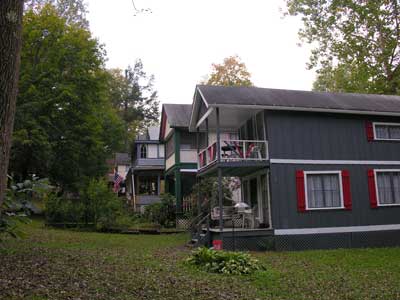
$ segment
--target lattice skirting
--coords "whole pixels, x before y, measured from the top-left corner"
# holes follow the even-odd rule
[[[400,246],[400,230],[391,230],[389,231],[359,232],[349,233],[316,234],[302,235],[275,236],[275,249],[279,251],[304,250],[319,249],[353,248],[376,247],[387,247]]]
[[[269,234],[252,236],[250,235],[240,236],[240,233],[234,236],[230,233],[224,233],[222,237],[223,245],[223,249],[227,250],[248,251],[266,251],[270,250],[285,251],[324,249],[351,248],[378,247],[387,247],[400,246],[400,230],[391,230],[389,231],[363,232],[347,233],[314,234],[306,235],[281,235],[277,236]],[[211,235],[212,240],[222,239],[218,232]]]

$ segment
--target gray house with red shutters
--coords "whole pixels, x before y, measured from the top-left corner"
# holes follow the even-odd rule
[[[316,92],[270,89],[251,87],[226,87],[198,85],[195,91],[189,128],[193,132],[202,133],[198,147],[198,169],[197,176],[201,178],[213,176],[220,186],[224,177],[240,177],[243,204],[232,208],[224,206],[221,192],[211,205],[209,210],[198,215],[198,226],[193,235],[194,243],[211,245],[215,241],[222,241],[223,248],[246,249],[273,249],[282,250],[400,245],[400,97],[396,96]]]

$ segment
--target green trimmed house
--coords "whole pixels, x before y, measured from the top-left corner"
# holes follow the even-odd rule
[[[192,192],[192,188],[196,181],[197,169],[197,150],[196,133],[189,133],[189,126],[192,108],[191,104],[163,104],[162,109],[160,135],[160,142],[165,145],[165,171],[164,175],[165,183],[165,191],[176,196],[177,212],[181,212],[182,208],[183,198]]]
[[[128,202],[131,204],[135,211],[143,213],[146,206],[155,203],[160,202],[160,196],[164,191],[164,167],[165,163],[164,154],[164,145],[159,142],[159,126],[150,126],[143,134],[139,134],[136,138],[134,144],[132,156],[133,157],[132,164],[126,177],[127,197]]]

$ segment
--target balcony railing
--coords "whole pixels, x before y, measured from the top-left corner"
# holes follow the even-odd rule
[[[233,161],[259,161],[268,160],[268,142],[261,140],[221,140],[220,147],[220,161],[226,162]],[[217,143],[215,142],[206,148],[202,150],[198,153],[198,158],[199,170],[215,162],[218,158]]]

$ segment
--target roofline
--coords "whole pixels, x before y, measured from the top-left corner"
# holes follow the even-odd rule
[[[201,125],[210,114],[214,111],[214,107],[209,107],[207,111],[205,113],[197,123],[195,126],[197,128],[201,126]]]
[[[137,144],[145,143],[152,144],[159,144],[160,142],[159,138],[158,140],[135,140],[134,143]]]
[[[189,124],[189,128],[190,130],[193,119],[194,112],[196,101],[197,96],[196,98],[196,96],[198,91],[198,87],[196,85],[195,91],[193,97],[192,106],[190,119]]]
[[[194,114],[195,109],[197,109],[198,104],[197,97],[196,97],[198,92],[199,93],[201,98],[200,101],[202,100],[204,103],[207,109],[210,109],[210,106],[200,89],[199,86],[200,85],[196,85],[195,91],[192,104],[192,110],[188,128],[189,128],[190,131],[194,129],[192,125]],[[194,125],[196,129],[198,127],[198,123]]]
[[[257,105],[249,105],[227,104],[210,104],[210,107],[221,107],[238,108],[261,109],[273,110],[292,111],[320,112],[331,113],[347,114],[368,115],[373,115],[394,116],[400,116],[400,112],[377,111],[357,110],[334,109],[326,108],[315,108],[297,107],[279,106]]]

